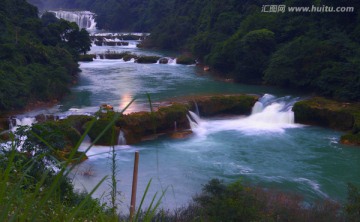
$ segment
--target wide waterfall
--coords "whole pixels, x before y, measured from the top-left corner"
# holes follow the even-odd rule
[[[57,11],[49,11],[53,13],[54,13],[57,18],[66,20],[72,22],[74,22],[78,24],[79,28],[84,28],[88,30],[95,30],[96,28],[95,15],[96,14],[89,11],[66,11],[61,10]]]

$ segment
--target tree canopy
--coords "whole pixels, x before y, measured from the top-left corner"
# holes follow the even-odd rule
[[[113,30],[140,31],[151,31],[151,40],[143,45],[174,50],[183,50],[194,55],[198,60],[220,71],[223,75],[244,83],[269,84],[300,89],[343,100],[360,100],[359,50],[360,26],[360,2],[356,0],[273,0],[265,1],[255,0],[216,0],[212,1],[196,0],[170,0],[166,1],[152,0],[67,0],[63,1],[37,0],[45,7],[75,8],[93,10],[98,16],[98,27]],[[340,13],[326,12],[262,12],[264,5],[278,5],[308,7],[353,7],[353,11]]]
[[[76,24],[68,22],[64,20],[59,20],[52,14],[45,14],[40,20],[37,8],[29,4],[24,0],[3,0],[0,4],[0,103],[0,111],[22,108],[32,101],[47,101],[61,98],[68,90],[78,71],[77,57],[79,53],[84,53],[90,49],[91,44],[89,34],[84,30],[80,30]]]

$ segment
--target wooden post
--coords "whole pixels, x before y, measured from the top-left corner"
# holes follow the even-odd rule
[[[133,219],[135,209],[136,199],[137,186],[138,172],[139,153],[137,150],[135,153],[134,169],[133,174],[132,191],[131,199],[130,212],[130,221],[134,220]]]

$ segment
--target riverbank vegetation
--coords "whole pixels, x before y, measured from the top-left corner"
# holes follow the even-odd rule
[[[251,0],[239,1],[230,0],[220,1],[195,1],[191,0],[179,1],[175,0],[165,1],[152,0],[148,1],[131,1],[127,0],[117,1],[56,1],[36,0],[37,5],[47,8],[72,8],[92,10],[97,13],[98,27],[113,30],[147,32],[151,32],[151,36],[142,45],[148,47],[154,47],[175,50],[181,50],[191,54],[199,61],[222,73],[223,77],[230,78],[242,83],[277,85],[281,87],[294,88],[341,100],[356,101],[360,99],[360,82],[359,73],[360,45],[358,41],[360,26],[358,10],[360,3],[354,0],[345,1],[323,0],[291,0],[267,1],[265,5],[286,5],[285,12],[267,12],[263,10],[264,2]],[[286,11],[291,6],[312,7],[353,7],[354,11],[341,13],[329,12],[315,12],[311,13]]]
[[[38,9],[23,0],[5,0],[0,2],[0,29],[1,33],[0,38],[0,112],[15,109],[20,109],[32,102],[43,101],[47,102],[60,99],[69,91],[69,86],[75,81],[78,70],[77,58],[79,53],[84,53],[89,50],[91,44],[88,33],[84,30],[80,30],[76,24],[61,20],[56,19],[53,14],[45,14],[42,18],[38,18]]]
[[[103,204],[100,200],[91,198],[91,194],[96,190],[97,186],[89,193],[78,193],[74,189],[68,174],[72,167],[68,162],[50,164],[46,159],[51,160],[51,154],[42,151],[36,155],[32,155],[17,150],[14,142],[10,149],[2,149],[0,156],[0,220],[5,221],[26,221],[30,220],[39,221],[129,221],[128,215],[117,215],[114,210],[122,206],[107,204]],[[282,193],[274,190],[267,190],[255,187],[247,186],[239,181],[226,185],[217,179],[213,179],[203,186],[202,192],[195,196],[189,205],[174,211],[161,210],[156,207],[149,211],[155,213],[150,216],[144,211],[138,211],[137,216],[133,221],[359,221],[360,211],[360,191],[355,185],[349,185],[349,194],[347,203],[343,206],[331,200],[323,200],[313,203],[304,202],[303,197],[293,194]],[[103,178],[98,185],[102,183],[107,178]]]

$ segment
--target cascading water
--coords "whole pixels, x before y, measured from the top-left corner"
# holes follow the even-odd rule
[[[10,125],[9,127],[11,131],[16,131],[19,126],[30,126],[35,123],[36,123],[36,119],[33,117],[23,117],[25,118],[20,118],[10,119]]]
[[[191,127],[195,134],[205,136],[212,133],[230,130],[240,131],[247,134],[256,134],[266,132],[283,132],[287,128],[293,128],[301,126],[294,123],[294,114],[291,109],[296,99],[292,99],[288,97],[277,98],[268,94],[266,94],[253,106],[251,115],[247,117],[240,117],[223,120],[203,120],[198,115],[193,112],[189,112],[190,114],[188,117]]]
[[[118,145],[126,145],[126,140],[124,132],[121,130],[120,130],[118,138]]]
[[[80,29],[83,28],[87,29],[88,30],[95,30],[96,28],[95,15],[96,14],[89,11],[66,11],[61,10],[57,11],[49,11],[53,13],[54,13],[57,18],[66,20],[68,21],[77,23]]]

